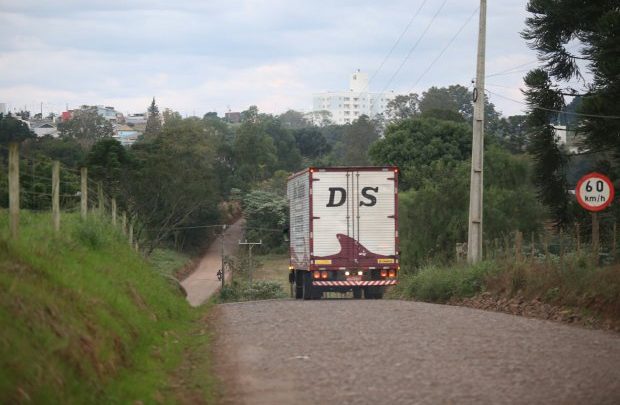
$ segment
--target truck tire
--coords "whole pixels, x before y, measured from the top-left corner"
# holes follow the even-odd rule
[[[377,286],[373,286],[375,287],[366,287],[364,290],[364,295],[365,299],[382,299],[383,297],[384,291],[383,287]]]
[[[295,299],[302,299],[303,297],[303,273],[299,271],[295,271],[294,289],[294,293]]]
[[[362,297],[362,289],[359,287],[354,287],[353,290],[353,298],[356,299],[361,299]]]
[[[302,296],[304,300],[309,300],[313,298],[312,291],[312,280],[311,275],[308,271],[303,274],[303,287]]]

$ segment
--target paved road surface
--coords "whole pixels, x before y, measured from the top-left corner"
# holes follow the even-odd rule
[[[620,404],[620,336],[608,332],[587,330],[550,322],[466,308],[390,300],[335,300],[307,301],[282,300],[219,305],[215,315],[215,368],[224,383],[226,404],[578,404]]]
[[[198,306],[205,302],[221,285],[221,281],[218,280],[217,273],[221,266],[221,237],[215,240],[201,260],[195,271],[181,283],[187,293],[187,299],[192,306]],[[238,243],[241,238],[243,232],[244,220],[240,219],[228,228],[224,233],[224,255],[231,255],[238,247]]]

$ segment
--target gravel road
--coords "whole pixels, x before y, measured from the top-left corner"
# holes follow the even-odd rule
[[[478,404],[620,404],[620,336],[609,332],[588,330],[556,323],[466,308],[391,300],[332,300],[310,301],[277,300],[218,305],[214,318],[216,371],[222,380],[225,404]]]
[[[221,284],[217,277],[217,273],[221,266],[221,235],[211,245],[192,274],[180,283],[187,292],[187,299],[191,306],[198,306],[202,304],[216,291],[220,288]],[[238,248],[238,243],[241,238],[245,221],[240,219],[226,229],[224,233],[224,255],[232,255]]]

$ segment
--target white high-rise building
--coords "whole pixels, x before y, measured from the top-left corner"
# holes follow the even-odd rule
[[[336,124],[341,125],[351,123],[363,115],[373,118],[379,114],[384,112],[388,102],[394,98],[394,93],[373,93],[369,92],[369,83],[368,74],[358,71],[351,75],[349,83],[349,89],[346,91],[318,93],[313,95],[313,113],[316,117],[320,111],[327,111],[331,113],[331,120]]]

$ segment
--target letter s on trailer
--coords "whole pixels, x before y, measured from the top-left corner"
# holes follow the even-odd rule
[[[352,290],[354,298],[361,298],[363,292],[365,298],[382,298],[386,286],[395,285],[400,267],[398,251],[398,169],[394,167],[333,167],[329,168],[308,168],[289,177],[287,187],[290,212],[290,271],[289,278],[296,298],[311,299],[319,298],[327,291],[347,292]]]

